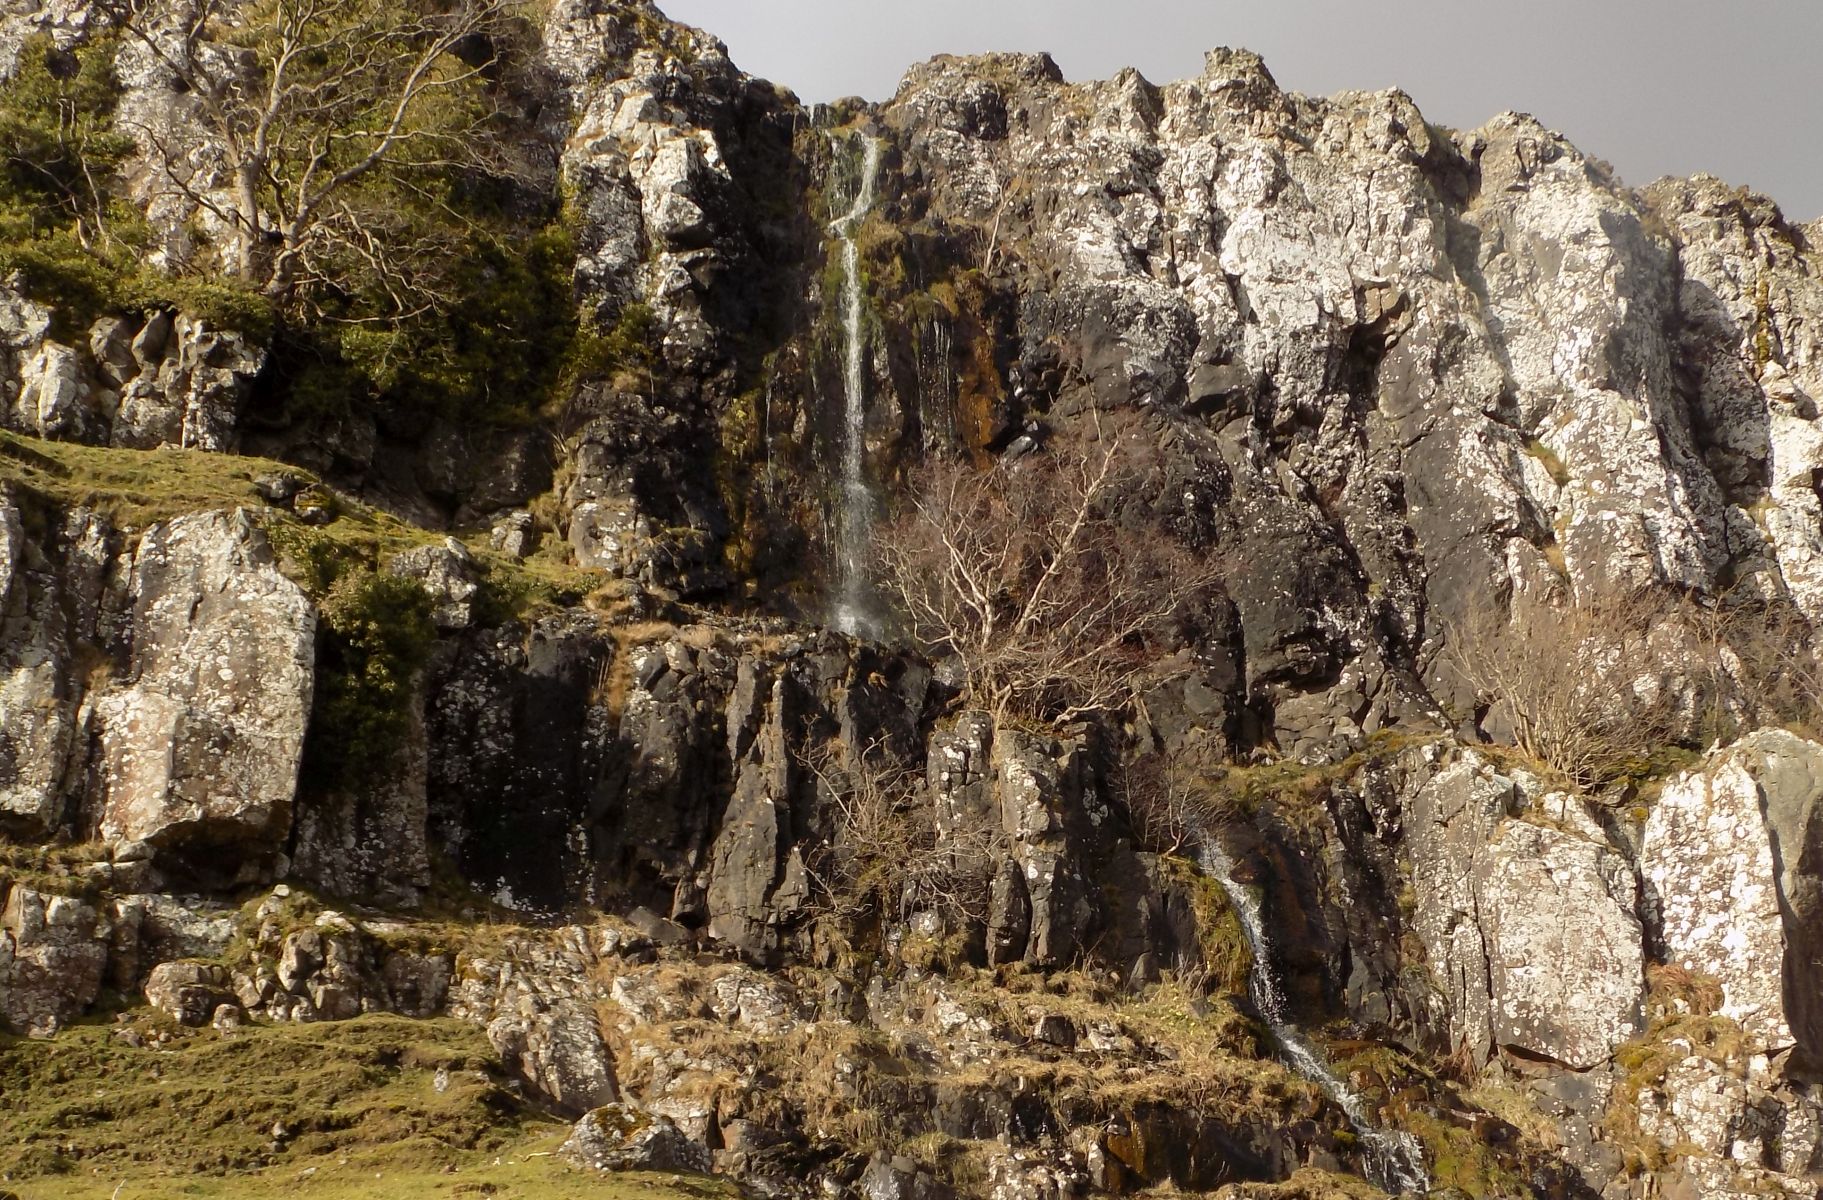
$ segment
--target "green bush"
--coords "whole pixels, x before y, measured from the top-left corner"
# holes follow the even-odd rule
[[[305,756],[306,783],[324,790],[349,790],[390,776],[396,767],[399,748],[410,732],[412,691],[417,673],[427,660],[436,636],[430,596],[416,580],[350,569],[336,577],[318,606],[321,622],[318,644],[317,691]]]
[[[578,339],[572,279],[575,251],[569,232],[508,185],[472,170],[423,167],[375,175],[350,193],[348,202],[375,222],[372,232],[417,253],[408,296],[390,292],[399,282],[352,269],[281,309],[256,285],[242,280],[190,272],[164,273],[144,264],[154,236],[141,211],[125,200],[120,171],[135,151],[133,139],[115,129],[117,37],[108,35],[74,51],[58,51],[47,36],[27,41],[12,79],[0,84],[0,274],[53,310],[54,336],[75,341],[102,314],[179,310],[261,342],[278,338],[267,406],[286,414],[334,413],[364,406],[507,424],[532,419],[568,378]]]
[[[22,45],[15,74],[0,89],[0,198],[11,221],[27,220],[46,232],[74,227],[83,242],[104,238],[110,196],[105,184],[135,148],[132,139],[113,130],[113,110],[119,90],[113,71],[115,43],[105,37],[73,51],[57,51],[48,35],[35,35]]]
[[[153,236],[141,212],[119,196],[119,170],[135,150],[133,140],[112,126],[119,87],[113,71],[118,39],[105,36],[68,52],[57,49],[48,36],[38,35],[23,45],[15,75],[0,86],[0,276],[9,277],[29,296],[52,307],[54,334],[73,339],[104,313],[177,309],[262,340],[273,330],[273,306],[253,288],[232,281],[162,274],[142,261]]]
[[[291,412],[331,414],[374,404],[405,412],[506,424],[530,421],[559,391],[578,339],[571,280],[575,252],[567,229],[553,223],[525,235],[508,227],[470,229],[450,278],[447,302],[404,319],[376,319],[375,303],[352,296],[320,321],[291,323],[279,333],[276,380],[284,406]]]

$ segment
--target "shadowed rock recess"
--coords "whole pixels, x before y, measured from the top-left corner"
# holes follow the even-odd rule
[[[71,1197],[213,1173],[235,1194],[307,1194],[353,1164],[398,1182],[518,1165],[546,1173],[501,1195],[623,1185],[682,1195],[1029,1200],[1160,1191],[1236,1197],[1823,1197],[1823,488],[1823,227],[1791,225],[1768,199],[1703,176],[1635,188],[1524,114],[1444,130],[1397,91],[1310,98],[1281,90],[1256,55],[1216,49],[1193,80],[1068,82],[1046,56],[941,57],[912,69],[890,101],[812,106],[735,68],[718,42],[638,2],[559,0],[502,13],[432,65],[475,156],[426,116],[428,154],[324,199],[320,226],[245,235],[238,170],[183,55],[257,83],[272,51],[260,31],[307,6],[21,0],[0,17],[0,427],[0,1193]],[[864,551],[930,517],[931,463],[1020,484],[1103,443],[1129,448],[1094,516],[1201,571],[1192,602],[1118,640],[1122,698],[1073,710],[990,703],[947,645],[918,631]],[[236,1042],[261,1086],[324,1067],[297,1023],[341,1023],[362,1080],[228,1108]],[[991,530],[1024,555],[1048,534]]]

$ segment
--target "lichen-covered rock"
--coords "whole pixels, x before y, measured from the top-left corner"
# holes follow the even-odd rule
[[[1486,935],[1478,920],[1473,867],[1477,855],[1517,804],[1515,785],[1476,756],[1465,755],[1427,779],[1410,800],[1406,826],[1415,901],[1412,925],[1423,942],[1446,1007],[1452,1044],[1466,1044],[1484,1062],[1494,1049],[1490,1017],[1492,1009]]]
[[[149,963],[180,959],[215,959],[226,953],[239,928],[239,915],[235,904],[207,896],[152,893],[132,897],[130,902],[139,914],[139,934],[145,959]],[[148,847],[138,847],[136,852],[150,852]]]
[[[265,364],[265,350],[238,332],[213,328],[205,321],[182,313],[172,317],[154,313],[131,343],[138,371],[123,382],[110,440],[113,445],[135,448],[174,447],[224,452],[236,449],[240,411],[252,380]]]
[[[548,940],[517,939],[495,956],[467,956],[451,996],[451,1014],[480,1024],[505,1065],[557,1110],[576,1115],[618,1100],[614,1055],[603,1038],[595,1008],[605,997],[592,969],[596,956],[586,931],[573,927],[559,930]]]
[[[1666,785],[1647,822],[1640,854],[1643,875],[1656,906],[1663,941],[1670,961],[1718,981],[1723,993],[1722,1015],[1736,1021],[1770,1053],[1797,1046],[1802,1057],[1813,1062],[1823,1047],[1823,970],[1816,953],[1820,893],[1823,877],[1823,747],[1777,730],[1752,735]]]
[[[92,1005],[103,983],[108,963],[113,923],[94,902],[69,896],[49,894],[17,884],[5,889],[4,906],[0,908],[0,1026],[31,1037],[49,1037]]]
[[[1465,1044],[1484,1060],[1497,1048],[1507,1047],[1583,1070],[1598,1065],[1643,1027],[1644,944],[1632,867],[1621,853],[1601,840],[1598,826],[1572,831],[1518,819],[1530,802],[1517,783],[1470,750],[1423,782],[1410,801],[1408,833],[1416,904],[1412,919],[1448,1007],[1452,1044]]]
[[[0,829],[35,841],[79,816],[86,750],[83,679],[76,667],[83,642],[93,642],[101,615],[102,593],[115,539],[107,524],[85,509],[44,515],[41,537],[28,536],[27,514],[9,488],[0,484]]]
[[[992,1200],[1062,1200],[1081,1191],[1086,1183],[1086,1171],[1066,1158],[1038,1150],[1000,1146],[992,1148],[987,1157],[986,1195]]]
[[[686,1171],[706,1173],[711,1165],[708,1150],[686,1137],[668,1117],[623,1104],[610,1104],[593,1109],[580,1119],[558,1153],[580,1166],[603,1171]]]
[[[1022,957],[1029,962],[1054,966],[1074,956],[1093,918],[1083,856],[1088,849],[1079,837],[1093,819],[1084,807],[1097,802],[1082,783],[1083,757],[1081,746],[1067,746],[1011,728],[996,731],[992,756],[1001,827],[1009,842],[1031,916]],[[1015,916],[1000,926],[1010,932],[1017,923]]]
[[[1810,261],[1816,243],[1788,223],[1769,199],[1702,174],[1688,180],[1663,179],[1644,190],[1644,197],[1677,239],[1680,268],[1678,354],[1693,372],[1699,416],[1708,435],[1701,453],[1732,498],[1764,497],[1764,502],[1749,507],[1750,521],[1731,516],[1731,526],[1742,533],[1743,554],[1759,568],[1775,567],[1795,602],[1815,621],[1823,614],[1823,500],[1815,489],[1816,471],[1823,466],[1823,422],[1819,421],[1818,398],[1823,396],[1823,347],[1814,328],[1814,314],[1823,308],[1823,288]]]
[[[384,1006],[387,1010],[414,1017],[430,1017],[444,1011],[453,979],[453,964],[450,955],[395,950],[385,956],[380,969],[385,998]]]
[[[58,440],[75,440],[137,449],[176,448],[231,452],[238,448],[240,412],[253,381],[265,364],[267,350],[242,333],[215,328],[208,321],[188,314],[155,311],[139,321],[115,316],[103,317],[89,332],[86,345],[71,347],[50,339],[41,308],[7,291],[0,299],[0,351],[9,358],[5,404],[0,402],[0,423],[16,431]]]
[[[264,537],[244,513],[211,513],[179,518],[147,530],[131,558],[125,589],[131,619],[124,686],[107,691],[94,705],[100,759],[96,826],[104,837],[118,841],[146,841],[194,865],[254,870],[281,849],[287,836],[313,687],[315,615],[302,590],[280,573]],[[206,863],[202,852],[234,848],[234,861]]]
[[[143,991],[149,1004],[182,1024],[195,1027],[207,1025],[219,1007],[234,1002],[229,972],[219,964],[193,961],[177,961],[157,964],[149,974]]]
[[[365,943],[353,925],[338,914],[325,913],[311,927],[287,934],[280,947],[275,973],[278,983],[289,995],[308,1003],[279,1001],[295,1020],[346,1020],[383,1006],[387,998],[375,982]]]
[[[1637,882],[1630,863],[1615,849],[1581,835],[1523,821],[1506,821],[1474,866],[1473,879],[1488,956],[1492,1035],[1496,1044],[1584,1069],[1598,1066],[1643,1027],[1644,959],[1642,927],[1636,913]]]
[[[0,772],[0,822],[31,835],[43,835],[57,823],[62,776],[74,721],[64,674],[65,658],[48,625],[43,585],[34,598],[26,557],[31,550],[25,539],[19,512],[8,493],[0,489],[0,654]]]
[[[1156,413],[1156,438],[1185,497],[1182,520],[1223,536],[1249,566],[1229,580],[1244,636],[1247,683],[1272,694],[1278,744],[1302,756],[1340,757],[1386,719],[1419,713],[1460,686],[1419,650],[1448,636],[1490,592],[1558,587],[1583,600],[1639,585],[1719,595],[1738,576],[1815,611],[1823,520],[1813,482],[1819,451],[1816,250],[1765,201],[1704,180],[1664,183],[1641,196],[1532,118],[1506,113],[1477,130],[1446,135],[1396,91],[1311,98],[1282,91],[1255,55],[1215,50],[1199,77],[1157,87],[1135,74],[1069,84],[1047,59],[1012,56],[937,60],[915,67],[879,116],[902,160],[885,189],[901,189],[906,222],[925,211],[993,238],[995,288],[1018,302],[1012,403],[1064,431],[1087,410],[1144,404]],[[878,381],[875,401],[923,413],[950,394],[923,395],[923,376]],[[914,326],[887,335],[915,343],[927,335]],[[1687,378],[1702,391],[1695,410],[1684,399]]]
[[[18,391],[7,426],[47,438],[62,439],[81,439],[100,418],[94,390],[81,357],[69,347],[47,340],[20,364]]]
[[[756,665],[744,661],[729,720],[733,743],[746,743],[737,761],[735,785],[711,851],[710,878],[706,896],[712,935],[753,956],[768,957],[777,949],[780,924],[794,919],[811,897],[801,855],[794,845],[791,799],[794,777],[801,768],[792,759],[785,730],[801,719],[802,702],[788,673],[781,673],[768,688],[750,676]]]
[[[454,538],[447,538],[441,546],[421,546],[396,554],[387,565],[388,573],[418,580],[435,602],[434,619],[439,629],[450,630],[466,628],[471,624],[473,603],[480,589],[477,580],[477,565],[472,555],[462,543]]]
[[[409,696],[406,729],[395,748],[391,771],[333,791],[306,791],[294,808],[290,848],[292,876],[337,894],[391,905],[412,906],[431,883],[429,816],[430,749],[424,714],[425,694],[421,685]]]
[[[1675,1159],[1660,1172],[1658,1182],[1663,1195],[1813,1197],[1823,1110],[1815,1089],[1769,1073],[1765,1057],[1744,1052],[1740,1043],[1723,1041],[1671,1061],[1660,1075],[1644,1083],[1631,1101],[1639,1129],[1662,1146],[1676,1149]],[[1694,1049],[1689,1042],[1673,1042],[1671,1049]]]

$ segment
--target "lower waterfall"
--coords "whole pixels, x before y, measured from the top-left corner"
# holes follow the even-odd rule
[[[1222,887],[1240,920],[1254,960],[1249,976],[1249,995],[1269,1029],[1284,1061],[1300,1074],[1317,1084],[1344,1112],[1359,1139],[1369,1180],[1392,1194],[1423,1194],[1431,1188],[1419,1143],[1410,1133],[1381,1128],[1373,1122],[1360,1095],[1335,1073],[1317,1049],[1289,1020],[1286,1003],[1273,970],[1271,944],[1267,937],[1259,900],[1232,878],[1233,863],[1211,837],[1203,837],[1198,857],[1200,864]]]

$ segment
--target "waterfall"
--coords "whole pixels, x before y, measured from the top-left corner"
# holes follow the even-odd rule
[[[1232,879],[1233,863],[1210,835],[1201,836],[1200,865],[1220,884],[1239,918],[1253,956],[1253,967],[1249,974],[1249,994],[1288,1065],[1318,1085],[1344,1112],[1361,1143],[1367,1176],[1381,1189],[1396,1195],[1427,1193],[1430,1186],[1419,1143],[1410,1133],[1380,1128],[1373,1121],[1361,1096],[1340,1079],[1313,1044],[1290,1022],[1287,1005],[1273,969],[1272,948],[1266,932],[1259,899]]]
[[[863,298],[858,249],[853,235],[874,203],[882,146],[881,140],[861,134],[862,158],[860,178],[851,208],[829,226],[839,239],[842,280],[841,307],[844,348],[844,419],[839,500],[835,532],[838,588],[833,621],[839,631],[853,635],[866,633],[872,624],[866,593],[867,550],[872,525],[873,501],[864,476],[867,391]]]

